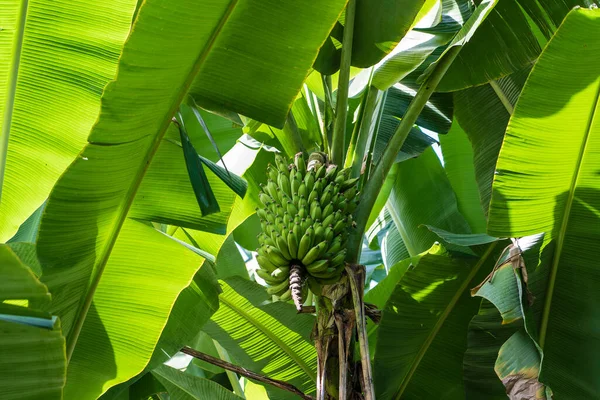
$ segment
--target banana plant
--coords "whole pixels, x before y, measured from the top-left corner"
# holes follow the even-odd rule
[[[152,0],[85,3],[13,0],[1,10],[0,112],[0,239],[10,243],[0,246],[0,322],[6,335],[0,337],[0,391],[9,398],[54,399],[382,399],[593,398],[597,392],[595,338],[596,263],[591,254],[597,233],[598,196],[594,195],[596,110],[600,75],[594,57],[599,50],[600,13],[575,0],[541,5],[531,1],[378,1]],[[308,157],[312,152],[336,165],[359,188],[351,197],[360,206],[345,220],[351,222],[337,283],[312,286],[297,278],[275,282],[264,270],[264,193],[286,184],[274,171],[283,158]],[[291,201],[286,214],[304,213]],[[330,262],[311,252],[319,264],[313,272]],[[295,247],[289,236],[278,247]],[[294,291],[295,305],[285,298]]]

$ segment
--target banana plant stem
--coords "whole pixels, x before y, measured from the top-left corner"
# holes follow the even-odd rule
[[[343,165],[345,130],[346,132],[346,125],[348,97],[352,51],[352,46],[354,30],[354,18],[356,6],[356,0],[349,0],[346,10],[346,18],[344,30],[341,57],[341,61],[338,84],[336,106],[336,113],[333,131],[333,136],[331,146],[331,154],[332,162],[337,165]]]
[[[372,174],[366,182],[360,204],[355,217],[356,227],[350,234],[347,247],[349,252],[346,262],[357,263],[360,256],[363,236],[369,216],[387,176],[395,161],[397,155],[420,114],[446,72],[460,51],[460,46],[456,46],[449,49],[436,66],[431,74],[421,86],[414,97],[394,134],[390,140]]]
[[[345,268],[349,278],[354,307],[357,334],[359,341],[363,382],[362,387],[365,400],[375,400],[373,381],[373,376],[369,352],[369,347],[366,326],[365,310],[364,299],[365,267],[358,264],[347,264]]]
[[[351,161],[351,176],[356,177],[360,176],[364,160],[368,142],[373,120],[373,115],[377,109],[379,96],[379,90],[373,86],[369,86],[366,90],[365,96],[365,100],[360,122],[357,126],[358,134],[357,133],[356,143],[352,143],[348,153],[353,155],[353,159]]]

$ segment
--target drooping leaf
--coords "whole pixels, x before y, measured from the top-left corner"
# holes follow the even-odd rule
[[[66,362],[65,351],[65,340],[61,333],[59,322],[55,322],[51,316],[26,307],[11,305],[1,302],[0,308],[0,391],[4,400],[32,400],[39,399],[58,400],[62,399],[62,391],[65,381]],[[50,296],[45,285],[39,282],[32,272],[7,245],[1,244],[0,249],[0,301],[13,300],[27,300],[48,302]],[[28,323],[32,319],[48,321],[47,325]]]
[[[489,257],[495,247],[495,243],[489,245],[484,255],[475,262],[452,258],[447,254],[440,254],[436,251],[422,255],[415,265],[403,274],[386,304],[378,331],[374,367],[374,381],[378,399],[419,398],[464,398],[462,370],[463,355],[466,348],[466,334],[468,322],[477,311],[478,302],[471,299],[467,289]]]
[[[424,81],[435,68],[441,59],[450,51],[457,51],[457,49],[465,46],[472,39],[487,17],[491,13],[498,1],[499,0],[483,0],[473,11],[472,15],[468,18],[460,30],[448,45],[438,59],[438,60],[428,65],[427,68],[418,79],[418,81]],[[458,3],[467,3],[462,1],[458,1]],[[442,88],[438,88],[439,91]]]
[[[522,249],[511,245],[503,258],[498,260],[498,267],[477,288],[473,289],[475,295],[480,296],[492,303],[497,309],[503,325],[510,325],[516,327],[513,334],[498,348],[499,343],[495,341],[493,346],[486,348],[497,352],[497,358],[495,362],[494,369],[498,377],[504,385],[506,392],[511,399],[517,396],[544,399],[546,390],[544,386],[538,381],[541,358],[541,350],[536,341],[536,334],[532,316],[529,309],[532,298],[527,296],[528,290]]]
[[[448,231],[459,233],[469,233],[469,227],[466,221],[457,208],[456,198],[439,160],[432,149],[428,149],[420,157],[397,164],[397,176],[386,206],[390,213],[400,233],[409,254],[413,256],[429,249],[439,237],[421,225],[432,225]]]
[[[352,50],[352,65],[363,68],[370,67],[380,61],[384,56],[392,51],[412,26],[415,19],[425,2],[421,0],[356,0],[356,13],[354,23],[354,30]]]
[[[214,163],[210,160],[199,155],[198,156],[201,162],[205,165],[229,187],[235,193],[242,198],[245,196],[248,184],[242,178],[231,172],[227,170],[224,166]]]
[[[478,314],[469,322],[468,347],[464,355],[464,373],[466,400],[488,399],[493,400],[506,400],[506,390],[494,369],[499,350],[504,342],[514,334],[515,330],[519,328],[519,324],[504,324],[495,306],[483,299]]]
[[[356,67],[365,68],[375,65],[389,53],[393,51],[396,46],[407,33],[424,7],[431,7],[431,1],[427,2],[423,0],[356,0],[356,5],[353,32],[352,56],[351,65]],[[324,43],[314,64],[316,70],[325,75],[334,75],[340,67],[341,52],[345,22],[345,10],[340,17],[338,22],[331,31],[329,37]]]
[[[469,223],[472,232],[477,233],[485,232],[487,223],[481,203],[477,183],[475,178],[474,157],[474,153],[468,137],[455,119],[450,130],[447,135],[440,135],[439,139],[440,141],[444,163],[444,169],[457,198],[458,208],[461,213]]]
[[[100,95],[104,86],[114,77],[121,48],[130,30],[131,18],[136,4],[136,0],[42,1],[6,0],[0,8],[0,122],[0,142],[6,141],[8,148],[0,144],[0,242],[4,242],[13,236],[21,224],[44,202],[56,180],[84,146],[86,136],[98,116]]]
[[[43,211],[45,207],[45,202],[25,220],[21,225],[16,233],[12,238],[7,241],[7,243],[16,242],[26,242],[33,243],[36,241],[40,223]]]
[[[467,38],[463,48],[451,66],[438,86],[437,91],[453,91],[483,84],[487,82],[501,78],[528,66],[535,61],[541,50],[518,1],[498,1],[471,38]],[[487,1],[480,1],[478,8],[484,5]]]
[[[411,30],[402,40],[395,49],[384,58],[376,67],[373,77],[373,85],[381,90],[385,90],[391,87],[422,65],[429,56],[438,48],[448,43],[452,38],[454,32],[421,32],[417,30]]]
[[[307,2],[269,0],[213,1],[199,8],[206,10],[210,9],[210,13],[196,20],[194,26],[200,20],[210,32],[214,30],[214,38],[203,52],[197,53],[202,64],[199,75],[193,82],[189,94],[200,107],[217,111],[233,111],[276,127],[282,127],[288,112],[301,87],[303,82],[315,59],[318,51],[334,25],[345,3],[343,0]],[[189,7],[195,7],[194,3],[189,3]],[[182,20],[178,19],[180,28]],[[195,20],[186,17],[190,22]]]
[[[390,215],[389,220],[390,225],[383,238],[381,244],[381,252],[383,257],[383,261],[386,268],[388,270],[397,263],[409,257],[409,255],[401,235],[396,225]],[[386,214],[389,215],[389,214],[386,209]]]
[[[222,154],[226,153],[232,148],[243,133],[242,130],[243,122],[235,123],[228,119],[202,109],[196,109],[181,103],[179,111],[184,121],[188,135],[198,154],[214,162],[218,162],[222,158]],[[210,131],[212,135],[212,141],[206,134],[195,113],[199,113],[206,126]],[[219,149],[218,153],[215,147]]]
[[[455,245],[468,247],[469,246],[474,246],[491,243],[497,241],[501,239],[484,234],[460,234],[449,232],[439,228],[427,225],[426,227],[431,231],[440,237],[444,242]]]
[[[191,143],[182,120],[180,118],[179,123],[179,129],[182,147],[189,178],[202,214],[207,215],[220,212],[220,208],[217,200],[213,192],[203,167],[203,164],[200,157]]]
[[[518,237],[541,232],[546,232],[546,243],[539,266],[531,278],[535,283],[530,285],[537,302],[542,305],[539,310],[539,343],[544,352],[540,380],[552,389],[556,397],[587,398],[600,391],[597,378],[599,372],[594,361],[598,356],[600,347],[596,338],[594,324],[600,318],[597,308],[591,307],[598,295],[595,285],[599,280],[594,253],[600,237],[598,214],[600,199],[597,176],[599,168],[600,138],[597,115],[599,106],[600,76],[596,62],[591,61],[600,50],[600,10],[577,9],[571,12],[548,44],[529,77],[509,125],[499,159],[490,208],[488,231],[491,235]],[[588,40],[581,42],[582,31]]]
[[[39,282],[33,273],[17,256],[8,245],[0,244],[0,276],[2,276],[2,289],[0,292],[0,301],[11,300],[32,300],[47,303],[50,299],[47,287],[43,284]]]
[[[255,283],[236,277],[221,281],[223,292],[220,297],[220,308],[205,327],[205,331],[222,345],[238,363],[255,372],[260,372],[272,378],[284,380],[293,384],[306,393],[314,392],[316,375],[316,352],[309,338],[315,319],[307,314],[298,315],[292,305],[280,302],[268,304],[264,304],[268,297],[264,288]],[[290,396],[278,391],[277,398],[285,398]]]
[[[454,109],[457,125],[467,134],[472,146],[474,157],[474,169],[482,207],[487,217],[488,213],[492,182],[496,168],[496,163],[504,137],[505,132],[511,113],[503,102],[502,97],[512,108],[516,102],[530,70],[525,69],[505,78],[498,80],[496,90],[489,84],[463,90],[454,93]]]
[[[155,369],[152,373],[164,386],[170,394],[170,398],[174,400],[202,400],[206,399],[225,400],[235,400],[241,398],[226,389],[217,383],[210,380],[196,377],[165,365]]]

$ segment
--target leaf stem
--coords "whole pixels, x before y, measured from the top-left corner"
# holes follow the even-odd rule
[[[245,394],[242,388],[238,378],[237,374],[233,371],[226,369],[226,372],[234,393],[241,397],[245,399]],[[221,360],[230,363],[231,360],[227,351],[215,340],[212,341],[216,349]]]
[[[347,259],[348,263],[357,263],[360,255],[362,239],[371,210],[384,183],[386,177],[393,165],[397,155],[421,112],[446,72],[460,51],[461,46],[454,46],[441,58],[431,74],[421,86],[409,106],[399,125],[384,151],[381,158],[372,174],[366,182],[361,199],[361,204],[356,214],[355,220],[357,226],[350,234],[347,247],[349,251]]]
[[[8,73],[6,92],[6,98],[3,111],[4,114],[0,132],[0,200],[2,195],[7,158],[10,132],[11,128],[18,77],[25,28],[28,8],[28,0],[23,0],[19,9],[15,27],[14,40],[13,46],[10,57],[11,63]]]
[[[506,95],[503,90],[496,81],[492,80],[489,83],[492,88],[497,95],[501,102],[504,106],[509,114],[510,115],[512,115],[514,111],[514,107]]]
[[[375,400],[373,381],[373,377],[369,352],[369,346],[366,325],[364,298],[365,272],[365,266],[357,264],[347,264],[345,268],[349,278],[356,320],[356,327],[359,344],[361,360],[363,384],[363,393],[365,400]]]
[[[195,350],[188,347],[181,348],[182,353],[187,354],[193,357],[217,366],[229,371],[232,371],[240,375],[257,381],[263,383],[265,383],[283,390],[285,390],[294,394],[305,400],[315,400],[312,396],[307,395],[294,386],[284,381],[276,380],[254,372],[212,356]]]
[[[336,104],[336,112],[331,149],[331,156],[333,164],[343,165],[345,130],[346,132],[346,124],[349,86],[350,80],[350,72],[352,52],[352,46],[354,30],[354,18],[356,6],[356,0],[349,0],[346,10],[346,18],[344,30],[341,57],[341,61],[338,84]]]
[[[358,132],[355,145],[354,146],[350,146],[348,153],[353,155],[351,166],[352,167],[351,176],[356,177],[360,176],[368,146],[374,114],[377,109],[379,96],[380,91],[373,86],[368,86],[363,110],[361,118],[357,127]],[[378,125],[379,118],[374,124]],[[373,129],[373,135],[377,134]]]

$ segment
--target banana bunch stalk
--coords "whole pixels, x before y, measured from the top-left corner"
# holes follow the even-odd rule
[[[299,312],[302,308],[302,297],[303,284],[307,281],[313,292],[318,293],[320,286],[336,283],[339,279],[343,270],[346,253],[345,247],[348,231],[352,226],[352,214],[358,205],[357,178],[351,179],[349,169],[340,169],[335,165],[327,163],[327,156],[323,153],[317,152],[311,154],[307,162],[301,152],[296,155],[293,163],[288,164],[280,155],[275,158],[276,166],[268,166],[268,183],[262,186],[262,192],[258,195],[264,207],[256,209],[261,222],[262,232],[259,236],[258,261],[260,268],[256,273],[269,284],[268,292],[279,297],[281,301],[293,300]]]

